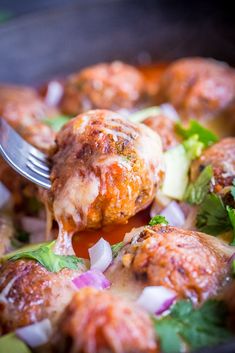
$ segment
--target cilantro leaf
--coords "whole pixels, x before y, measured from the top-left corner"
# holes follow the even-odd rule
[[[149,225],[152,226],[160,224],[164,225],[168,225],[169,222],[168,222],[164,216],[160,215],[157,215],[155,216],[150,220]]]
[[[235,209],[228,206],[226,208],[228,214],[229,220],[230,220],[233,231],[233,238],[230,244],[231,245],[235,246]]]
[[[165,353],[178,353],[185,343],[193,350],[207,346],[211,346],[225,341],[232,336],[229,331],[225,328],[227,311],[224,303],[220,301],[210,300],[204,303],[200,308],[194,309],[192,303],[187,300],[183,300],[176,303],[173,307],[169,315],[161,319],[153,318],[156,333],[160,340],[161,350]]]
[[[0,337],[0,353],[4,353],[2,352],[9,353],[31,353],[31,351],[27,345],[20,339],[16,336],[16,334],[12,332],[13,333],[9,333]]]
[[[81,259],[75,256],[71,256],[58,255],[53,252],[53,248],[55,241],[53,242],[41,245],[37,249],[19,252],[13,256],[8,258],[9,261],[13,261],[24,258],[33,259],[37,261],[49,271],[52,272],[58,272],[64,268],[67,268],[77,270],[78,263],[82,263]]]
[[[213,170],[210,164],[208,166],[204,168],[202,172],[200,174],[195,182],[190,184],[187,188],[184,196],[184,200],[191,204],[195,204],[199,205],[202,202],[209,190],[210,184],[210,182],[213,176]]]
[[[55,132],[58,132],[71,118],[67,116],[63,115],[58,115],[58,116],[50,118],[44,119],[43,122],[47,125],[51,127]]]
[[[179,134],[185,139],[189,138],[194,135],[198,135],[199,141],[201,142],[207,147],[218,141],[218,137],[213,133],[209,130],[204,127],[195,120],[191,120],[188,128],[184,128],[182,124],[178,122],[176,125],[176,129]]]
[[[231,193],[235,201],[235,179],[233,179],[231,190]]]
[[[124,245],[124,243],[122,242],[121,242],[111,245],[112,252],[114,259],[118,254],[120,250],[121,250]]]
[[[197,228],[201,231],[213,235],[217,235],[230,229],[231,229],[231,225],[226,208],[225,208],[221,198],[217,194],[212,193],[207,195],[201,205],[197,216],[196,223]]]
[[[190,137],[182,143],[183,147],[184,147],[187,154],[188,158],[190,161],[200,156],[205,146],[199,139],[198,135],[194,135]]]

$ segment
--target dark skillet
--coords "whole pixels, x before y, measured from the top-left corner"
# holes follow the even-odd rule
[[[103,61],[118,59],[135,63],[144,63],[150,59],[166,61],[185,56],[202,56],[213,57],[235,65],[235,29],[232,9],[224,9],[221,3],[219,7],[213,2],[195,2],[161,0],[163,1],[139,0],[100,0],[93,1],[89,0],[77,1],[50,0],[49,2],[43,0],[41,5],[29,5],[30,10],[39,9],[38,13],[30,13],[23,15],[20,7],[17,9],[21,16],[0,26],[0,82],[4,82],[38,84],[56,76],[61,76],[88,65]],[[235,353],[235,341],[221,346],[200,350],[201,353]],[[60,4],[55,8],[47,4]],[[1,2],[7,4],[6,0]]]

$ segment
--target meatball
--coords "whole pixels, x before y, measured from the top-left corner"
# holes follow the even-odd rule
[[[195,58],[188,58],[175,61],[166,70],[161,79],[159,91],[159,100],[170,102],[179,112],[185,120],[196,118],[205,121],[219,115],[234,106],[235,100],[235,74],[234,70],[225,64],[211,59]]]
[[[49,201],[53,210],[55,218],[64,230],[63,237],[66,232],[71,233],[85,229],[94,229],[111,224],[126,223],[129,218],[148,206],[152,201],[157,189],[160,185],[164,174],[162,148],[159,136],[145,125],[141,124],[134,124],[124,119],[116,113],[104,110],[95,110],[79,115],[64,126],[57,136],[57,152],[52,156],[53,164],[51,177],[52,187],[49,193]]]
[[[4,263],[0,269],[0,332],[5,333],[14,330],[19,327],[28,325],[41,320],[48,318],[54,323],[58,318],[64,307],[68,304],[74,293],[75,287],[72,283],[72,279],[79,275],[84,269],[82,264],[78,270],[71,270],[66,268],[57,273],[53,273],[48,271],[36,261],[26,260],[9,261]]]
[[[163,226],[159,225],[152,227],[148,226],[136,229],[129,234],[130,242],[126,244],[112,264],[106,272],[106,276],[112,283],[111,291],[123,293],[133,300],[137,298],[145,286],[164,286],[175,291],[179,298],[190,298],[195,304],[199,303],[216,294],[228,272],[228,260],[234,250],[218,239],[202,233],[178,228],[170,226]]]
[[[219,142],[206,149],[200,157],[192,163],[191,168],[191,180],[194,182],[201,172],[207,165],[211,165],[213,169],[213,173],[214,177],[212,187],[214,192],[223,194],[228,189],[227,187],[232,185],[233,180],[235,177],[235,138],[232,137],[228,138],[224,138]]]
[[[46,152],[53,147],[55,135],[49,126],[45,125],[42,121],[43,118],[47,118],[58,113],[53,108],[48,108],[40,98],[36,91],[27,87],[14,86],[0,85],[0,115],[21,135],[30,143],[41,150]]]
[[[61,353],[67,353],[71,352],[76,353],[100,353],[104,352],[125,353],[156,353],[156,348],[153,326],[149,317],[145,312],[129,303],[104,291],[99,291],[89,288],[85,288],[76,293],[61,318],[59,324],[54,344],[54,352]]]
[[[73,116],[85,111],[98,108],[103,109],[109,109],[114,111],[118,111],[124,109],[130,110],[141,104],[145,97],[145,82],[141,73],[135,68],[129,65],[115,61],[117,62],[99,64],[91,67],[86,68],[80,72],[70,76],[65,84],[64,93],[61,103],[61,108],[64,113]]]

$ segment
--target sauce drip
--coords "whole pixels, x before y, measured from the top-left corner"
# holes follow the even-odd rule
[[[122,241],[126,233],[130,232],[134,228],[140,227],[145,225],[149,223],[150,218],[149,213],[149,208],[140,212],[131,218],[129,220],[127,224],[112,225],[98,230],[90,231],[84,231],[76,233],[73,238],[73,247],[75,252],[78,257],[88,258],[88,249],[93,245],[102,237],[108,241],[111,245]]]

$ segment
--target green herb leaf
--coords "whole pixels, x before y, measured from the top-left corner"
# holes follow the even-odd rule
[[[61,115],[58,116],[46,119],[43,120],[44,123],[49,126],[56,132],[58,132],[71,118],[67,116]]]
[[[0,353],[31,353],[31,351],[25,343],[21,340],[13,333],[10,333],[0,337]]]
[[[124,243],[122,242],[121,242],[111,245],[112,252],[114,259],[118,254],[120,250],[121,250],[124,245]]]
[[[184,344],[186,343],[190,350],[198,349],[202,347],[215,345],[225,341],[231,337],[231,333],[226,328],[226,320],[227,312],[224,302],[213,300],[206,301],[199,309],[194,309],[192,303],[186,300],[183,300],[176,303],[172,309],[169,315],[161,319],[153,318],[156,334],[160,340],[161,349],[163,353],[177,353],[181,351]]]
[[[176,125],[177,132],[185,139],[189,138],[194,135],[198,135],[200,141],[207,147],[218,141],[218,137],[213,133],[209,130],[204,127],[195,120],[191,120],[188,128],[184,128],[182,124],[178,122]]]
[[[229,220],[230,220],[233,231],[233,238],[230,244],[231,245],[235,246],[235,209],[228,206],[226,208],[228,214]]]
[[[211,180],[213,176],[213,170],[210,164],[203,169],[203,170],[200,174],[197,179],[194,183],[189,184],[185,193],[184,198],[185,201],[191,204],[195,204],[199,205],[203,200],[209,191],[210,183]]]
[[[182,143],[183,147],[184,147],[187,154],[188,158],[190,161],[195,159],[199,157],[201,154],[205,146],[199,139],[198,135],[193,135]]]
[[[20,252],[9,258],[8,257],[9,261],[13,261],[24,258],[33,259],[37,261],[49,271],[52,272],[58,272],[64,268],[67,268],[75,270],[78,268],[78,264],[83,262],[82,259],[75,256],[70,256],[58,255],[53,252],[53,249],[55,242],[54,240],[53,242],[42,245],[37,248],[38,249]]]
[[[152,226],[160,224],[164,225],[168,225],[169,222],[168,222],[164,216],[160,215],[157,215],[155,216],[150,220],[149,225]]]
[[[221,198],[217,194],[212,193],[207,195],[201,205],[197,216],[196,225],[199,230],[206,233],[213,235],[218,235],[231,229],[231,223],[226,209]]]
[[[231,189],[231,193],[235,201],[235,179],[233,179],[233,181]]]

